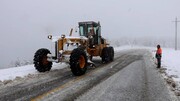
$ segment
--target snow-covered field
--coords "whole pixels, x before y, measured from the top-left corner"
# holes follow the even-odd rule
[[[166,75],[173,78],[173,79],[176,83],[180,85],[180,67],[179,69],[180,64],[179,59],[180,61],[180,51],[176,51],[173,49],[161,48],[163,49],[162,62],[162,67],[167,69],[166,71]],[[35,69],[33,65],[25,65],[27,66],[15,67],[4,69],[0,69],[0,82],[2,82],[8,80],[12,80],[16,78],[17,77],[22,77],[22,78],[30,74],[38,74],[38,73]],[[156,48],[157,47],[151,48],[153,47],[148,48],[150,47],[138,47],[132,46],[134,47],[130,46],[122,46],[124,47],[119,47],[115,48],[115,52],[122,51],[128,49],[147,49],[151,51],[153,56],[154,56]],[[66,65],[68,64],[61,63],[63,64],[53,64],[52,70],[55,69],[61,69],[68,66]]]

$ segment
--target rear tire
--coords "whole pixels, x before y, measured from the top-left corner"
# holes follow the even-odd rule
[[[75,76],[79,76],[85,74],[85,73],[87,69],[87,56],[84,50],[80,48],[77,48],[73,50],[70,57],[70,67],[72,72]]]
[[[34,67],[35,67],[37,71],[42,72],[50,71],[50,70],[52,66],[52,62],[47,61],[47,54],[50,54],[50,51],[47,49],[42,48],[42,49],[37,50],[34,56],[34,60],[33,58],[34,62]]]
[[[109,49],[110,53],[109,51],[110,57],[110,61],[113,61],[114,59],[114,48],[110,46]]]
[[[102,63],[108,63],[110,60],[109,48],[108,47],[104,47],[106,48],[103,48],[101,57],[102,59]]]

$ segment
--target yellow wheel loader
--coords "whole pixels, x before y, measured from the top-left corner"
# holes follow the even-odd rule
[[[102,60],[102,63],[106,63],[114,60],[114,50],[101,35],[101,26],[99,22],[97,23],[93,21],[87,21],[85,22],[79,22],[79,37],[73,37],[72,34],[72,30],[70,31],[70,35],[68,36],[63,35],[59,36],[55,36],[49,35],[48,38],[54,41],[55,45],[55,54],[54,52],[53,56],[49,50],[44,48],[37,50],[34,56],[34,65],[37,71],[42,72],[48,71],[50,70],[52,66],[52,62],[64,62],[69,63],[72,72],[75,76],[79,76],[85,74],[88,65],[94,65],[92,61],[91,61],[94,56],[100,56]]]

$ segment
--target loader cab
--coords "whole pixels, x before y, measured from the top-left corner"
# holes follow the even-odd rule
[[[88,38],[92,36],[93,36],[93,40],[95,45],[96,45],[100,44],[101,40],[101,27],[99,21],[98,23],[91,21],[87,21],[89,22],[79,22],[79,32],[80,36],[84,36]]]

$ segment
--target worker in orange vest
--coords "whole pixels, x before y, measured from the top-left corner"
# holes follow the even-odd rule
[[[162,50],[160,46],[161,45],[157,45],[156,57],[157,59],[158,65],[157,63],[157,68],[160,68],[161,66],[161,60],[162,54]]]

